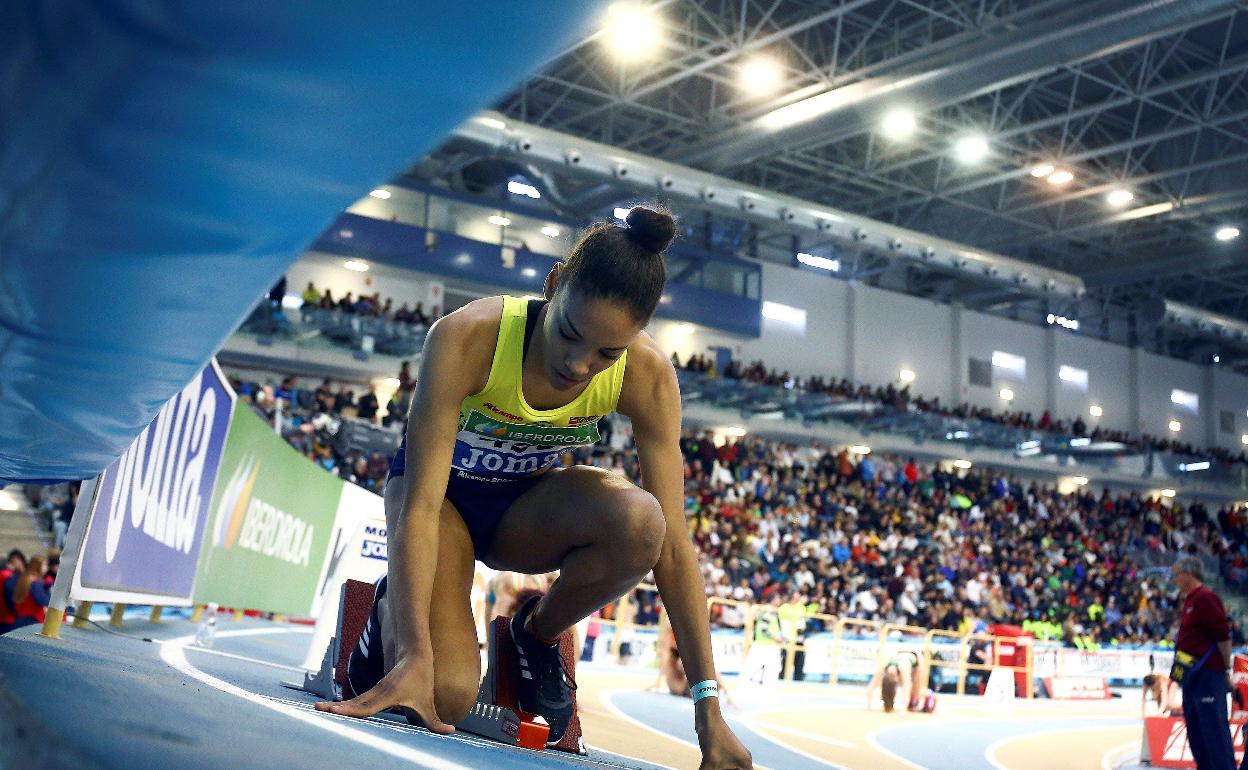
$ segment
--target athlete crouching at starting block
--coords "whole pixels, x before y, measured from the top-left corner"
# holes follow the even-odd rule
[[[470,604],[475,557],[491,568],[531,574],[561,571],[548,593],[519,605],[510,624],[519,667],[517,699],[522,710],[542,716],[550,726],[550,741],[558,741],[572,717],[574,682],[565,673],[557,640],[564,631],[636,585],[652,568],[695,692],[695,723],[705,768],[752,768],[751,756],[727,725],[717,697],[703,582],[684,518],[679,393],[675,372],[665,354],[643,330],[657,306],[665,281],[663,254],[675,233],[675,222],[664,212],[635,206],[623,225],[601,224],[591,227],[546,278],[543,301],[494,296],[475,301],[435,322],[427,336],[403,445],[393,460],[384,495],[389,537],[388,575],[379,582],[367,628],[347,668],[356,697],[337,703],[317,703],[318,710],[365,718],[395,706],[433,732],[446,734],[475,706],[482,668]],[[597,421],[614,410],[631,418],[643,482],[640,488],[616,473],[585,466],[555,467],[566,450],[598,442]]]
[[[670,619],[665,608],[660,608],[656,654],[657,673],[655,682],[644,689],[648,692],[659,692],[665,689],[672,695],[693,697],[690,683],[681,660]],[[715,676],[719,697],[731,708],[737,708],[722,677],[716,672]]]
[[[930,667],[919,654],[912,652],[902,652],[889,660],[877,671],[868,684],[867,691],[867,709],[872,710],[874,697],[878,694],[886,713],[892,713],[898,700],[906,702],[908,712],[934,713],[937,699],[935,692],[929,688]]]

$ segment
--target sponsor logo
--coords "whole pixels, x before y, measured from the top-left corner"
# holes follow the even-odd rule
[[[214,479],[205,479],[205,467],[212,446],[219,446],[224,439],[225,429],[213,430],[218,409],[229,406],[221,404],[216,391],[202,372],[163,407],[152,424],[144,430],[119,461],[115,489],[106,511],[105,563],[112,564],[124,532],[131,529],[170,551],[189,554],[193,548],[198,521],[205,494],[209,494]]]
[[[594,444],[600,439],[596,422],[566,427],[517,424],[493,420],[473,410],[464,421],[463,430],[486,438],[530,445],[568,447]]]
[[[485,402],[484,407],[490,411],[514,422],[522,422],[522,418],[518,416],[505,411],[499,408],[490,402]]]
[[[309,566],[315,532],[314,526],[253,495],[254,484],[261,466],[254,456],[247,456],[238,465],[225,488],[218,505],[214,543],[218,547],[228,550],[237,547],[299,566]]]
[[[594,415],[592,416],[587,416],[583,417],[577,416],[570,417],[568,420],[570,426],[576,426],[591,423],[596,423],[602,419],[602,416],[598,415]]]
[[[365,558],[388,560],[387,535],[387,528],[367,524],[364,528],[364,534],[361,545],[361,556]]]

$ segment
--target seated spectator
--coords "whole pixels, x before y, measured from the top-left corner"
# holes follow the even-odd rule
[[[349,408],[355,408],[355,398],[353,392],[345,387],[346,386],[340,383],[338,392],[335,397],[333,411],[340,413]]]
[[[309,281],[307,287],[302,295],[303,308],[315,307],[321,304],[321,293],[315,287],[313,282]]]
[[[0,635],[14,629],[15,613],[4,597],[4,587],[11,578],[24,572],[27,564],[26,557],[20,549],[14,549],[9,552],[5,564],[0,567]]]
[[[13,574],[5,583],[0,601],[5,602],[14,615],[13,629],[43,622],[50,599],[50,592],[43,582],[45,561],[40,557],[32,557],[22,572]]]
[[[399,386],[399,391],[411,391],[414,387],[415,383],[415,379],[410,370],[410,361],[402,361],[400,367],[398,374]]]
[[[319,309],[332,310],[339,306],[338,304],[334,299],[330,290],[326,289],[319,302]]]
[[[318,412],[330,412],[334,411],[334,394],[332,388],[332,380],[329,378],[325,378],[321,385],[315,390],[315,401]]]
[[[357,406],[357,416],[362,419],[370,421],[375,421],[380,407],[379,400],[376,395],[375,388],[370,388],[365,394],[360,397]]]
[[[356,313],[357,303],[353,296],[353,292],[347,292],[339,302],[338,305],[338,309],[342,312],[348,314],[352,314]]]

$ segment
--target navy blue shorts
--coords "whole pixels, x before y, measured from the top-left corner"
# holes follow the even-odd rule
[[[448,482],[446,497],[459,513],[466,526],[473,544],[475,559],[484,562],[502,517],[511,504],[540,481],[541,476],[517,481],[481,481],[463,477],[458,471],[452,469]],[[405,439],[392,460],[387,480],[404,475],[406,443]]]

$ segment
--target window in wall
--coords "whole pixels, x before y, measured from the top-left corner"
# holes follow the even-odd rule
[[[990,361],[972,357],[968,359],[968,383],[973,386],[982,387],[992,387],[992,366]]]
[[[1026,361],[1025,357],[1012,354],[1000,351],[993,351],[991,361],[993,368],[1001,369],[1019,379],[1026,380]]]
[[[806,329],[807,315],[807,310],[769,301],[764,301],[762,307],[762,314],[763,318],[778,322],[794,329],[804,335]]]
[[[1079,368],[1067,365],[1060,365],[1058,375],[1060,380],[1086,392],[1088,388],[1089,376],[1087,371]]]
[[[1181,407],[1194,414],[1199,412],[1199,398],[1197,394],[1178,389],[1173,389],[1171,393],[1171,402],[1176,405]]]

